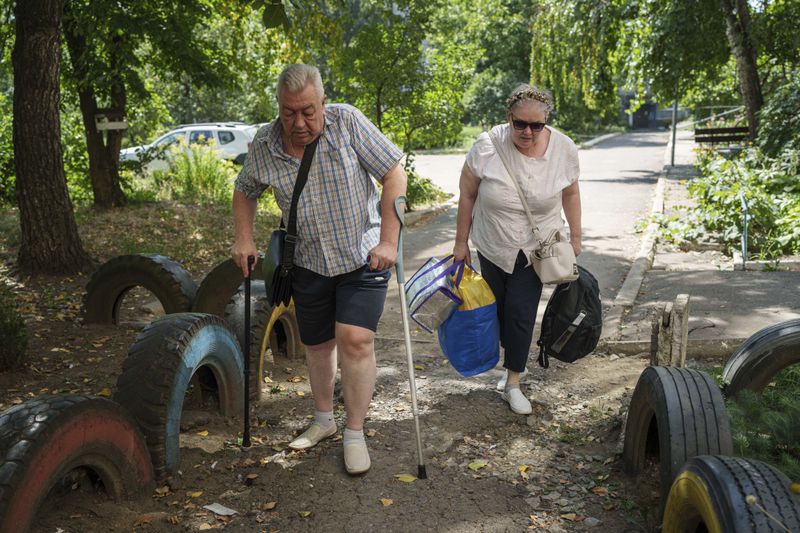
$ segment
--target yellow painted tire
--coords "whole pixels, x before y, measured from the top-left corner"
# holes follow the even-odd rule
[[[271,312],[261,343],[257,365],[257,374],[261,380],[265,374],[267,363],[274,364],[276,356],[292,360],[302,361],[305,356],[305,348],[300,339],[294,303],[291,299],[288,306],[279,303]],[[263,383],[259,383],[256,389],[258,400],[264,400],[266,395]]]
[[[750,459],[721,456],[698,456],[686,463],[677,476],[670,489],[664,511],[661,533],[755,533],[800,531],[800,502],[790,489],[790,481],[781,472],[762,462]]]

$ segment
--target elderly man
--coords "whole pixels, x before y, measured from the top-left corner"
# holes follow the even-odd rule
[[[296,177],[305,146],[320,138],[311,168],[297,208],[298,245],[295,252],[292,287],[301,339],[306,346],[308,368],[315,410],[313,424],[288,446],[295,449],[308,449],[338,431],[333,416],[333,395],[338,359],[347,418],[343,438],[345,468],[350,475],[366,472],[371,464],[362,429],[374,389],[376,374],[374,335],[383,309],[391,268],[395,264],[400,224],[394,214],[394,200],[406,190],[407,177],[399,162],[403,154],[359,110],[346,104],[327,104],[319,71],[314,67],[297,63],[286,68],[279,77],[277,91],[279,118],[259,131],[236,183],[233,201],[235,236],[231,257],[247,274],[247,256],[258,256],[252,232],[258,197],[270,186],[286,220]],[[372,177],[383,184],[380,193]]]

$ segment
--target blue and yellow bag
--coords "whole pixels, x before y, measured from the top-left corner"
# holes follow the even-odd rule
[[[456,370],[464,377],[470,377],[494,368],[499,360],[499,325],[496,300],[488,284],[472,267],[461,262],[456,273],[455,293],[463,301],[450,316],[437,329],[439,343],[442,351]]]

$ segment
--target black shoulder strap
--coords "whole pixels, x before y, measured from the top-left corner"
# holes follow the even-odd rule
[[[295,246],[297,239],[296,216],[299,198],[307,181],[310,168],[319,139],[319,136],[310,143],[305,148],[293,191],[289,214],[284,241],[283,253],[281,259],[281,267],[284,272],[292,269]]]

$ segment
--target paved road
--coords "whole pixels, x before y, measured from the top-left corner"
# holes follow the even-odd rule
[[[668,137],[665,132],[636,132],[618,136],[580,152],[584,239],[584,251],[579,261],[596,275],[600,284],[604,301],[610,304],[619,289],[640,246],[640,236],[634,232],[637,223],[651,212],[654,188],[664,162],[664,152]],[[450,252],[455,234],[455,207],[440,216],[409,230],[406,241],[406,271],[408,276],[430,256],[442,257]],[[457,194],[459,173],[464,160],[464,155],[448,155],[436,156],[424,155],[416,158],[417,170],[448,192]]]

